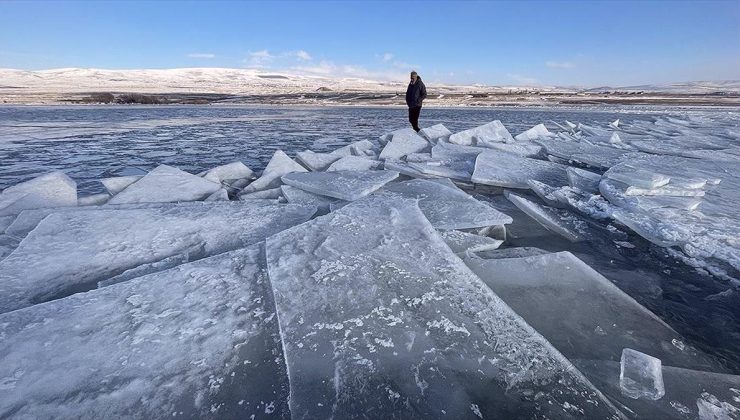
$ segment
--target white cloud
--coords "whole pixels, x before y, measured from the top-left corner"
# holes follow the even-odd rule
[[[191,53],[187,55],[188,58],[201,59],[210,59],[215,58],[215,54],[207,53]]]
[[[384,62],[388,62],[392,60],[394,57],[395,56],[391,53],[384,53],[382,57],[382,61]]]
[[[309,61],[313,59],[311,55],[305,51],[303,50],[297,50],[299,51],[295,51],[287,53],[286,55],[291,56],[297,57],[299,59],[305,61]]]
[[[538,83],[537,79],[530,77],[518,74],[507,74],[507,78],[508,77],[516,82],[516,83],[528,85],[533,85]]]
[[[267,49],[259,51],[253,52],[249,52],[247,57],[243,61],[247,67],[258,68],[264,68],[268,66],[275,58],[275,56],[269,53]]]
[[[548,61],[545,63],[547,67],[551,68],[562,69],[571,69],[575,67],[575,64],[571,62],[563,61]]]
[[[354,78],[383,81],[406,81],[407,77],[407,73],[401,73],[395,70],[383,71],[385,70],[371,71],[361,66],[350,64],[337,64],[327,60],[323,60],[316,65],[310,66],[294,66],[289,68],[288,71],[302,75],[327,77],[334,78]]]

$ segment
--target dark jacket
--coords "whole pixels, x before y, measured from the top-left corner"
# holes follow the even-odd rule
[[[422,106],[422,102],[427,96],[426,88],[420,77],[417,76],[417,79],[415,83],[409,83],[406,94],[406,102],[409,108]]]

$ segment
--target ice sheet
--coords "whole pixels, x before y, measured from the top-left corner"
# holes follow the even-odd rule
[[[554,135],[548,131],[544,124],[539,124],[535,126],[514,137],[518,141],[529,141],[534,140],[541,137],[549,137]]]
[[[562,159],[578,162],[587,165],[598,168],[609,168],[615,165],[630,155],[630,151],[611,147],[594,145],[581,141],[567,141],[556,138],[539,138],[533,141],[544,147],[547,153]]]
[[[73,180],[62,172],[56,171],[32,179],[7,188],[0,193],[0,216],[7,216],[17,214],[26,209],[54,207],[77,206],[77,185]]]
[[[203,178],[219,184],[226,180],[247,179],[252,177],[253,171],[241,162],[237,161],[228,164],[215,167],[207,171],[203,174]]]
[[[220,255],[112,286],[6,314],[0,315],[0,376],[1,380],[0,417],[37,418],[247,418],[251,415],[263,416],[269,412],[279,417],[287,416],[287,380],[269,283],[264,268],[264,256],[259,246]]]
[[[398,177],[398,172],[390,171],[336,171],[330,172],[296,173],[286,175],[281,178],[285,184],[313,193],[348,201],[353,201],[363,197],[377,190],[390,181]]]
[[[498,119],[487,124],[453,134],[449,137],[449,142],[460,145],[485,147],[492,143],[500,142],[513,143],[514,139],[502,123]]]
[[[133,183],[141,179],[144,175],[131,175],[127,176],[115,177],[101,179],[100,181],[103,185],[110,195],[115,195],[122,191],[127,187]]]
[[[595,194],[599,194],[599,183],[601,179],[601,175],[583,169],[572,167],[566,168],[566,173],[569,185],[574,188],[577,188],[585,192]]]
[[[331,153],[316,153],[309,150],[296,153],[296,159],[307,168],[312,171],[324,171],[333,163],[343,157],[341,154]]]
[[[78,206],[98,206],[107,203],[111,196],[107,193],[100,193],[102,194],[97,194],[86,196],[78,196],[78,201],[77,199]]]
[[[478,252],[494,250],[503,244],[504,240],[499,240],[485,236],[477,235],[456,230],[439,230],[439,235],[455,254],[466,254],[469,252]]]
[[[219,184],[166,165],[160,165],[139,180],[131,184],[122,191],[111,198],[107,204],[120,204],[154,202],[165,202],[198,201],[206,198],[221,188]]]
[[[520,157],[508,153],[495,151],[487,151],[477,156],[475,167],[471,180],[476,183],[511,188],[520,188],[525,189],[529,188],[527,181],[533,179],[555,186],[567,185],[566,166],[547,161]]]
[[[621,182],[628,185],[646,189],[656,189],[666,185],[670,180],[670,176],[654,172],[653,170],[640,168],[626,163],[622,163],[612,167],[604,173],[605,177]]]
[[[383,190],[402,197],[419,200],[418,206],[432,225],[438,229],[457,229],[476,228],[513,223],[511,217],[472,197],[466,193],[455,187],[449,187],[437,182],[417,179],[409,181],[393,183],[386,186]]]
[[[280,177],[286,174],[294,172],[308,172],[305,168],[291,159],[290,157],[281,150],[277,150],[274,154],[260,177],[247,186],[242,190],[242,194],[246,194],[259,191],[276,188],[281,185]]]
[[[531,217],[547,229],[567,239],[572,242],[578,242],[588,240],[587,225],[584,221],[566,210],[557,210],[542,206],[507,190],[505,193],[507,199],[512,202],[515,206]]]
[[[663,397],[665,392],[662,374],[662,365],[661,360],[647,354],[627,348],[625,348],[622,353],[620,373],[620,387],[623,394],[634,399],[642,399],[657,400]]]
[[[377,196],[352,203],[339,210],[267,239],[268,270],[274,293],[290,381],[290,412],[297,418],[359,418],[371,413],[398,418],[449,416],[453,418],[471,417],[474,411],[485,417],[527,416],[564,417],[579,411],[589,417],[608,417],[616,412],[567,361],[504,304],[452,253],[411,200]]]
[[[320,213],[327,213],[330,208],[330,204],[338,201],[337,199],[317,194],[312,193],[287,185],[280,186],[283,196],[287,199],[288,203],[310,205],[317,207]]]
[[[408,130],[402,130],[394,134],[390,142],[387,143],[380,153],[379,158],[382,159],[391,159],[398,160],[409,154],[423,151],[429,148],[429,142],[417,134],[412,128]]]
[[[360,156],[345,156],[334,162],[328,167],[327,171],[331,172],[334,171],[361,171],[378,169],[382,165],[380,161]]]
[[[0,262],[0,313],[63,297],[77,292],[91,289],[100,281],[141,265],[154,262],[201,247],[199,258],[253,244],[279,231],[309,219],[317,211],[313,206],[283,205],[252,201],[248,202],[210,202],[195,206],[167,206],[124,210],[93,210],[50,214],[23,240],[13,254]]]
[[[437,124],[432,126],[421,129],[419,133],[420,135],[433,144],[436,144],[440,141],[447,141],[452,133],[451,131],[446,128],[443,124]]]

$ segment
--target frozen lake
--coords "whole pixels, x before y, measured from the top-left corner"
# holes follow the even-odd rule
[[[543,227],[494,188],[467,188],[467,192],[513,218],[501,248],[537,247],[550,252],[569,251],[655,314],[695,347],[717,359],[727,373],[740,374],[740,282],[737,269],[737,247],[716,250],[718,244],[737,244],[738,215],[740,144],[740,113],[730,108],[585,107],[541,109],[485,108],[424,108],[419,124],[424,128],[441,123],[455,133],[499,119],[514,136],[540,123],[558,133],[565,121],[583,124],[586,141],[603,137],[611,122],[620,119],[619,130],[630,152],[639,152],[641,156],[674,155],[672,148],[696,152],[694,156],[681,154],[723,181],[706,188],[706,196],[699,209],[702,213],[691,234],[701,236],[704,228],[713,232],[712,242],[698,246],[691,258],[679,257],[680,248],[659,246],[624,225],[607,219],[592,218],[582,227],[589,240],[573,243]],[[300,151],[328,152],[361,139],[377,142],[380,135],[408,126],[405,108],[376,108],[147,106],[123,107],[115,106],[47,107],[0,107],[0,190],[54,170],[61,170],[77,181],[81,196],[105,191],[99,180],[107,177],[142,174],[163,163],[194,173],[239,160],[257,172],[263,169],[278,148],[293,157]],[[286,296],[292,296],[289,272],[282,281]],[[517,189],[517,193],[531,200],[539,200],[532,191]],[[725,229],[709,226],[714,218],[732,226]],[[297,240],[286,238],[281,246],[290,247]],[[716,253],[703,258],[706,249]],[[634,176],[633,170],[627,165],[627,175]]]

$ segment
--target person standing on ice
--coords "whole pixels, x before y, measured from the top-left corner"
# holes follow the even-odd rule
[[[422,102],[427,96],[426,88],[421,79],[415,71],[410,72],[410,82],[407,88],[406,97],[406,102],[409,109],[409,121],[416,132],[420,131],[418,123],[419,118],[422,106]]]

